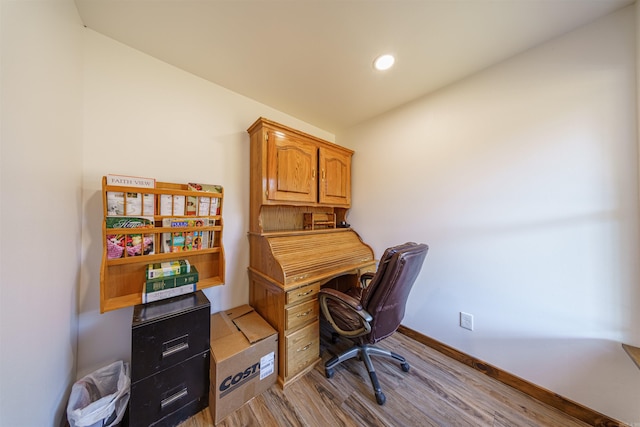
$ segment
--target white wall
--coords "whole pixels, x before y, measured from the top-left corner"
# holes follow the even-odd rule
[[[385,247],[410,240],[428,243],[431,247],[421,274],[411,294],[404,325],[548,389],[619,419],[640,423],[640,372],[623,352],[619,342],[640,345],[640,309],[638,219],[638,167],[635,50],[635,5],[408,105],[337,135],[337,142],[354,149],[353,206],[348,220],[379,255]],[[475,331],[458,327],[460,310],[475,315]]]
[[[263,116],[330,140],[334,136],[298,120],[159,61],[88,29],[84,38],[84,128],[82,196],[84,218],[78,361],[78,376],[119,359],[130,360],[130,349],[132,308],[99,314],[99,279],[102,240],[100,235],[102,218],[101,177],[109,173],[155,177],[158,181],[185,183],[198,182],[223,185],[225,194],[223,215],[224,227],[223,236],[226,258],[226,285],[204,291],[212,302],[212,312],[247,303],[249,251],[247,238],[249,202],[249,137],[246,130],[258,117]]]
[[[76,364],[77,308],[79,278],[81,215],[81,65],[81,24],[73,0],[39,1],[15,1],[3,0],[0,7],[1,23],[1,67],[0,276],[0,426],[55,426],[63,419],[71,384],[75,381]]]

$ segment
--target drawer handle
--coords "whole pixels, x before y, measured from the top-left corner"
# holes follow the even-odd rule
[[[168,348],[164,351],[162,353],[162,358],[165,358],[184,350],[188,350],[189,346],[188,342],[184,342],[177,345]]]
[[[307,316],[314,311],[311,309],[303,313],[299,313],[295,316],[298,317],[303,317]]]
[[[313,289],[312,289],[308,291],[303,293],[300,293],[296,296],[301,297],[306,296],[312,293],[313,291]]]
[[[167,406],[177,401],[182,398],[187,396],[188,394],[187,388],[185,386],[185,388],[170,396],[166,398],[161,401],[161,409],[163,409]]]
[[[309,349],[311,347],[312,343],[311,342],[309,343],[305,346],[301,348],[297,349],[297,352],[305,351]]]

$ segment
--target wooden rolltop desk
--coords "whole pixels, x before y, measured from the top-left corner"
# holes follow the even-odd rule
[[[351,204],[351,158],[354,151],[260,117],[248,130],[250,137],[250,264],[249,269],[250,303],[279,333],[279,383],[284,386],[308,372],[320,360],[319,347],[319,310],[317,295],[321,286],[346,286],[356,281],[359,274],[376,269],[373,250],[364,243],[354,230],[341,224],[346,222],[346,214]]]

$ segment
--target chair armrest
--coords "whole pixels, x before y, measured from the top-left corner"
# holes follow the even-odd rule
[[[337,290],[329,288],[322,288],[319,293],[319,301],[322,312],[333,328],[341,335],[351,337],[365,335],[371,331],[371,327],[369,323],[374,319],[367,311],[363,309],[359,300]],[[344,309],[342,314],[348,316],[348,320],[359,323],[361,327],[351,330],[347,330],[339,326],[334,315],[329,308],[327,301],[331,300],[337,303]]]
[[[319,292],[319,297],[326,294],[325,298],[329,296],[331,300],[332,299],[342,303],[348,306],[354,310],[354,311],[358,311],[362,310],[362,306],[359,300],[348,295],[342,292],[335,289],[329,288],[322,288]]]

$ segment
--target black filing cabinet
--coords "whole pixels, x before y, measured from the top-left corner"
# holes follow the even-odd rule
[[[210,349],[210,302],[201,290],[193,293],[151,303],[134,306],[132,326],[131,389],[129,411],[129,427],[174,426],[208,406]]]

